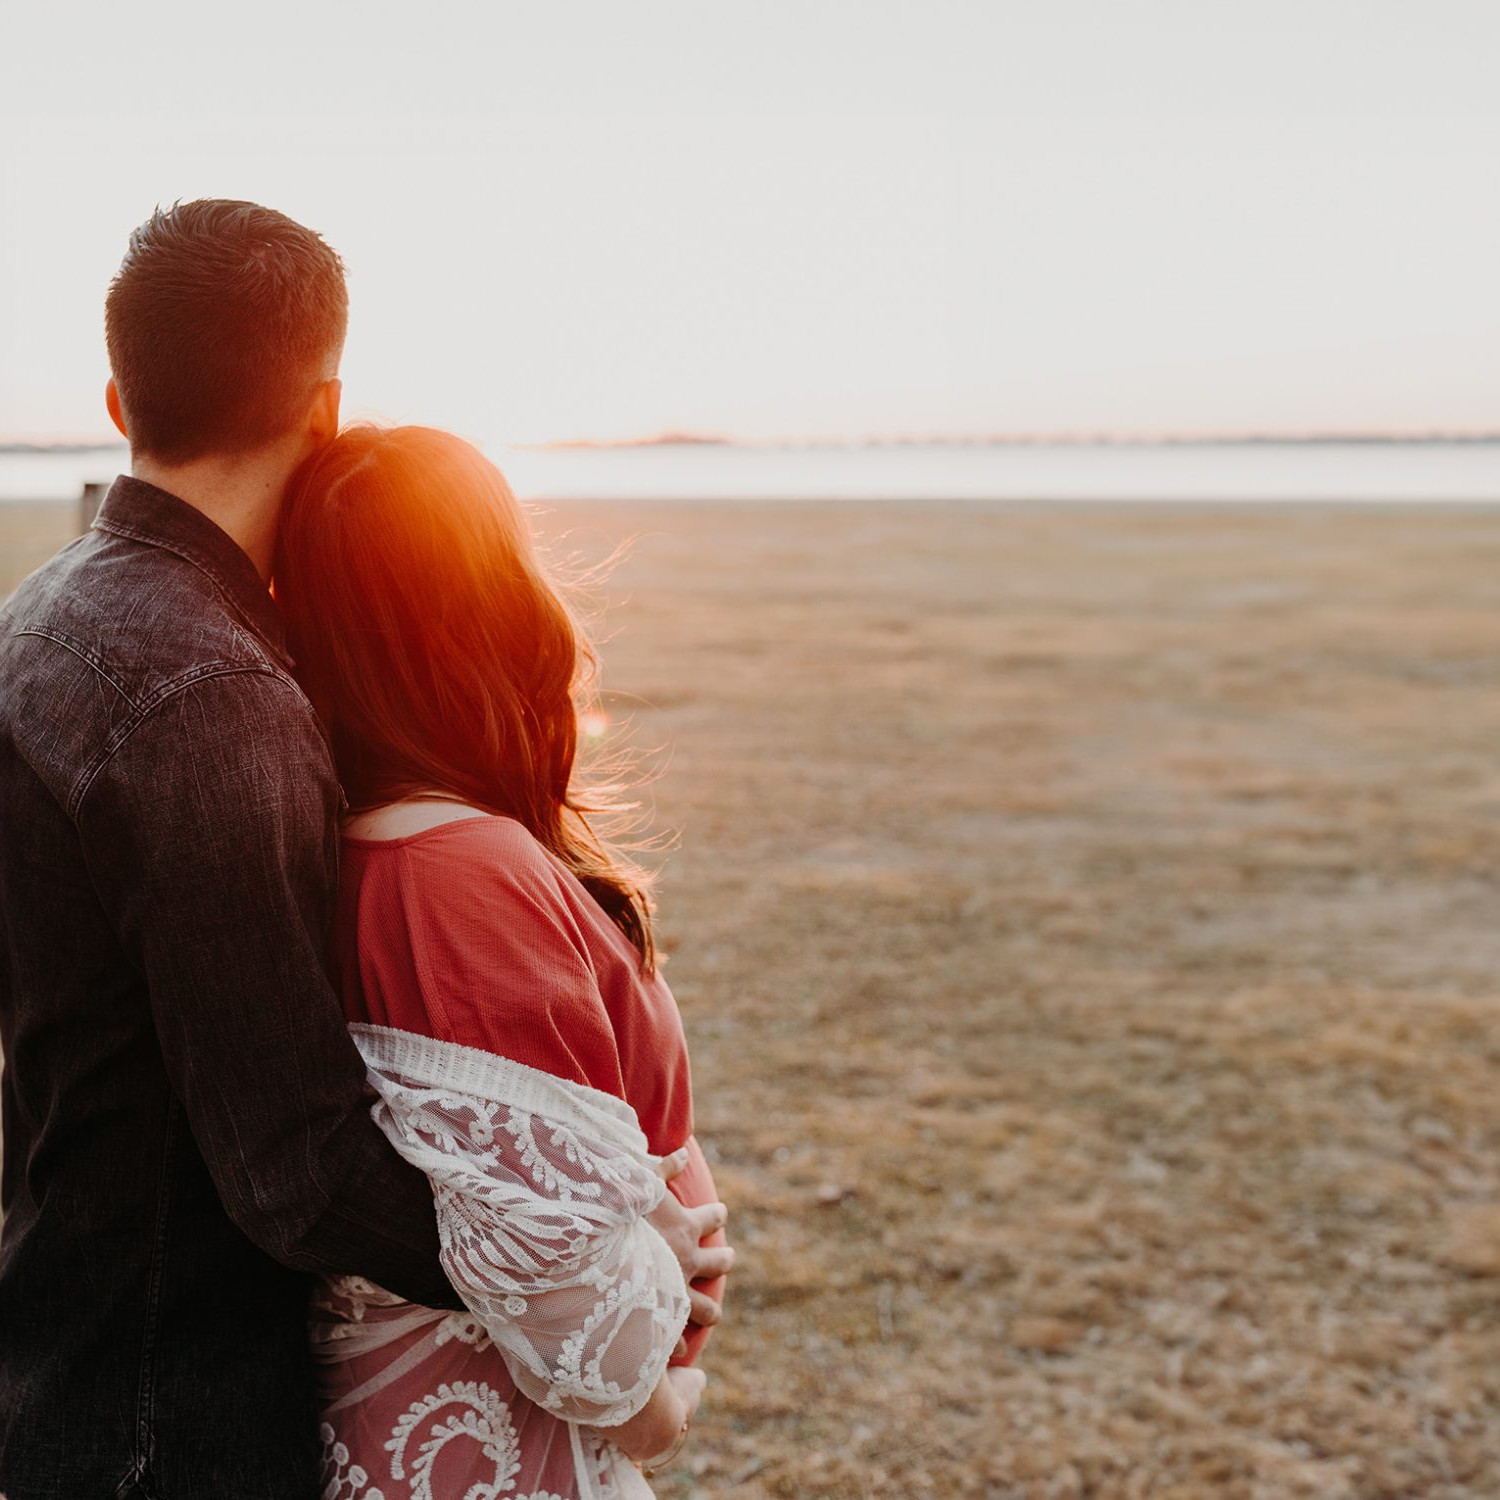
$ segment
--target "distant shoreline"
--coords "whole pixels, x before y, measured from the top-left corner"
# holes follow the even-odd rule
[[[591,448],[491,448],[515,494],[528,502],[743,501],[963,501],[1155,503],[1492,503],[1500,501],[1500,436],[1415,440],[1393,438],[1081,443],[883,443],[876,445],[741,445],[678,442]],[[80,445],[0,449],[0,498],[14,500],[77,499],[85,482],[107,482],[129,467],[125,448]]]
[[[495,445],[509,451],[551,453],[631,452],[644,449],[713,448],[752,451],[878,451],[892,449],[1028,449],[1314,447],[1431,447],[1500,445],[1500,431],[1488,432],[1339,433],[1283,434],[1276,433],[1202,434],[1040,434],[1036,435],[891,437],[862,439],[794,439],[741,440],[717,435],[673,434],[657,437],[605,441],[584,439]],[[102,440],[68,442],[0,441],[0,455],[57,456],[123,451],[123,442]]]

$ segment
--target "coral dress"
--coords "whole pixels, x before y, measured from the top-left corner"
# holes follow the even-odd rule
[[[377,1098],[372,1110],[394,1145],[432,1178],[445,1268],[469,1311],[457,1314],[415,1306],[357,1277],[328,1281],[314,1300],[312,1335],[324,1405],[325,1500],[615,1500],[650,1491],[607,1434],[647,1402],[682,1335],[688,1307],[680,1268],[647,1217],[664,1192],[656,1160],[686,1144],[690,1165],[669,1187],[689,1207],[716,1199],[708,1166],[693,1136],[688,1060],[679,1012],[663,980],[641,975],[636,951],[572,874],[515,821],[489,816],[462,820],[384,842],[346,837],[335,947],[347,1015]],[[687,1361],[697,1357],[708,1330],[690,1328]]]

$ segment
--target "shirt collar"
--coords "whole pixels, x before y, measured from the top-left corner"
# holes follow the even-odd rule
[[[194,506],[146,481],[122,474],[115,479],[93,523],[95,529],[164,549],[188,561],[209,577],[238,615],[289,669],[293,664],[286,647],[283,627],[266,584],[248,555],[221,528]]]

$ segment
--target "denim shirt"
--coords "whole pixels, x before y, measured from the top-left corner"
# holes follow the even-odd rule
[[[318,1495],[317,1418],[305,1323],[310,1273],[356,1273],[428,1306],[459,1305],[441,1272],[430,1184],[395,1154],[369,1116],[363,1070],[323,966],[335,884],[339,795],[324,734],[294,678],[271,597],[249,558],[201,512],[148,483],[117,479],[93,528],[29,578],[0,610],[0,1042],[3,1046],[3,1234],[0,1238],[0,1490],[11,1500],[89,1500],[120,1495],[167,1500],[313,1500]]]

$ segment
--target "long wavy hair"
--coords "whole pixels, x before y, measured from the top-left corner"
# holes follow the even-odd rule
[[[597,654],[577,618],[539,562],[526,518],[499,470],[469,443],[430,428],[356,425],[308,460],[289,488],[280,528],[273,583],[300,677],[330,731],[339,776],[356,811],[433,793],[516,819],[569,868],[637,949],[647,972],[655,967],[649,876],[595,830],[600,819],[615,827],[630,808],[618,779],[586,788],[575,781],[579,719],[597,670]]]

